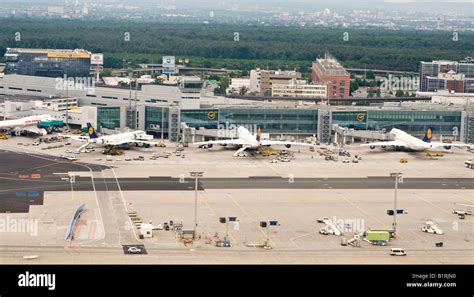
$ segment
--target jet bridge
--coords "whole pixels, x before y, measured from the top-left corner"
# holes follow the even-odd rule
[[[343,145],[348,143],[352,144],[356,139],[369,140],[391,140],[388,132],[384,130],[358,130],[341,127],[337,124],[333,124],[332,129],[335,133],[335,142]]]

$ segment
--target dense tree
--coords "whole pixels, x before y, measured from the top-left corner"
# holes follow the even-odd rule
[[[474,46],[474,32],[461,32],[461,38],[456,42],[450,42],[450,32],[426,31],[392,31],[375,29],[359,30],[301,27],[273,27],[218,24],[164,24],[150,22],[142,23],[126,21],[112,21],[50,20],[10,18],[0,18],[0,56],[3,56],[6,47],[73,48],[84,48],[94,52],[103,52],[105,56],[105,68],[122,68],[124,58],[132,66],[142,63],[160,62],[162,55],[173,55],[189,59],[189,66],[223,68],[248,70],[254,68],[297,69],[308,74],[312,60],[328,51],[341,61],[345,67],[410,71],[417,71],[420,60],[446,59],[458,60],[472,54]],[[351,35],[350,41],[342,42],[341,35],[347,31]],[[21,32],[22,41],[14,41],[15,32]],[[233,32],[240,32],[240,41],[234,42]],[[130,41],[124,41],[124,32],[130,32]]]

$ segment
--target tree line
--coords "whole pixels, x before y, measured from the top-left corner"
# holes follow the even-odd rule
[[[351,30],[322,28],[255,26],[216,24],[195,24],[143,23],[128,21],[97,21],[2,18],[0,24],[0,55],[3,56],[6,47],[43,48],[84,48],[93,52],[105,54],[105,67],[114,68],[122,68],[124,58],[129,64],[134,66],[139,63],[161,63],[161,55],[171,55],[189,59],[189,66],[223,68],[248,70],[253,68],[296,69],[305,73],[309,72],[312,61],[328,52],[340,60],[345,67],[353,68],[386,69],[405,71],[417,71],[420,60],[449,59],[458,60],[472,54],[474,46],[474,32],[459,32],[459,41],[453,41],[451,32],[429,31],[391,31],[378,29],[370,30],[363,29]],[[21,42],[14,39],[16,33],[20,33]],[[348,32],[348,40],[344,41],[344,32]]]

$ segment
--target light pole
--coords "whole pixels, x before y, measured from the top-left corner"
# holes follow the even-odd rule
[[[260,227],[262,228],[266,228],[267,230],[267,234],[266,232],[267,238],[265,247],[267,248],[271,248],[270,245],[270,226],[279,226],[278,221],[272,220],[270,221],[261,221],[260,223]]]
[[[395,184],[394,203],[393,216],[393,220],[392,227],[393,225],[394,236],[396,236],[397,218],[397,211],[398,213],[397,204],[397,197],[398,187],[398,183],[403,183],[403,178],[402,173],[396,172],[398,173],[391,173],[390,176],[395,178]]]
[[[198,178],[203,176],[203,172],[199,172],[193,171],[194,172],[190,172],[190,176],[195,178],[195,193],[194,212],[194,237],[196,237],[197,225],[197,206],[198,188]]]

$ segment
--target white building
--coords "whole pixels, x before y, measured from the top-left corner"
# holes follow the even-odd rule
[[[323,99],[327,97],[327,84],[308,84],[306,80],[300,80],[292,79],[286,84],[281,83],[272,85],[272,97],[290,97],[313,98],[323,98]]]
[[[240,94],[241,90],[244,89],[245,89],[247,93],[250,89],[250,84],[251,86],[250,79],[251,78],[231,78],[231,83],[226,91],[227,91],[228,94]]]
[[[259,93],[261,89],[260,87],[261,79],[261,73],[260,69],[250,70],[250,75],[249,92],[253,93],[254,92]]]

